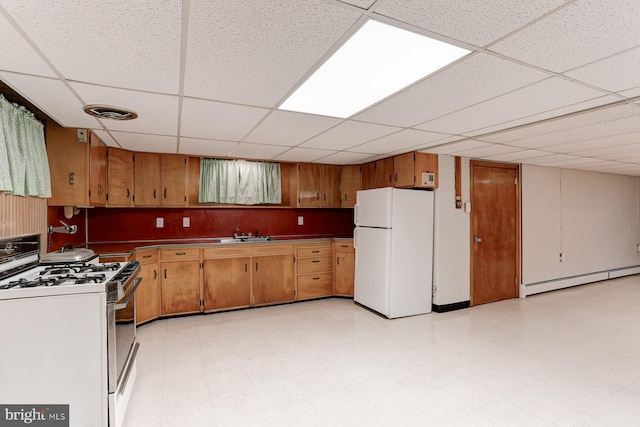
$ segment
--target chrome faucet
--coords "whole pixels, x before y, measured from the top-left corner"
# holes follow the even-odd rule
[[[64,226],[54,227],[51,224],[48,228],[48,232],[49,234],[56,233],[75,234],[77,231],[77,225],[69,225],[62,221],[59,222]]]
[[[239,227],[237,227],[236,232],[234,234],[234,238],[238,238],[239,237],[244,236],[244,234]]]

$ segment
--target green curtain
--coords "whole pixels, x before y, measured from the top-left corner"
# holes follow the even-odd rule
[[[241,204],[245,205],[266,204],[281,204],[281,175],[279,163],[201,158],[199,197],[199,203]]]
[[[9,102],[0,93],[0,191],[8,194],[24,196],[51,197],[50,174],[44,138],[44,126],[25,108]]]

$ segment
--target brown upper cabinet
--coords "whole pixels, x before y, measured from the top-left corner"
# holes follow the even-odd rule
[[[349,166],[342,166],[341,171],[341,180],[340,184],[341,194],[341,207],[346,208],[354,208],[356,201],[356,192],[361,189],[361,169],[360,165],[351,165]]]
[[[47,154],[50,168],[52,192],[52,196],[48,201],[48,206],[104,206],[106,202],[106,146],[96,135],[85,129],[64,128],[53,122],[48,122],[45,130]]]
[[[327,165],[307,163],[298,163],[297,191],[298,195],[297,202],[297,207],[341,207],[341,195],[340,191],[341,175],[341,167],[334,165]]]
[[[362,166],[362,189],[367,189],[388,187],[411,188],[438,188],[438,156],[435,154],[412,152],[391,157],[390,157],[367,163]],[[423,181],[423,174],[429,174],[433,174],[434,181]],[[428,178],[431,175],[425,175],[424,178]]]
[[[123,206],[121,207],[133,206],[134,162],[134,153],[130,151],[109,147],[107,154],[107,206]]]
[[[134,158],[135,197],[134,202],[136,206],[186,206],[186,188],[185,181],[187,169],[187,163],[186,156],[180,155],[149,153],[143,153],[137,152]]]

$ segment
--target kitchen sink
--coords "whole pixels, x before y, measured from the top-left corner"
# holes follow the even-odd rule
[[[274,240],[269,236],[239,236],[235,237],[227,237],[215,239],[220,243],[256,243]]]

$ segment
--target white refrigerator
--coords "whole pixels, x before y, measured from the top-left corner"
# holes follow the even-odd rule
[[[356,228],[354,232],[355,266],[354,301],[375,311],[388,318],[395,318],[430,313],[432,305],[433,235],[434,194],[430,191],[387,188],[358,191],[354,215]]]

